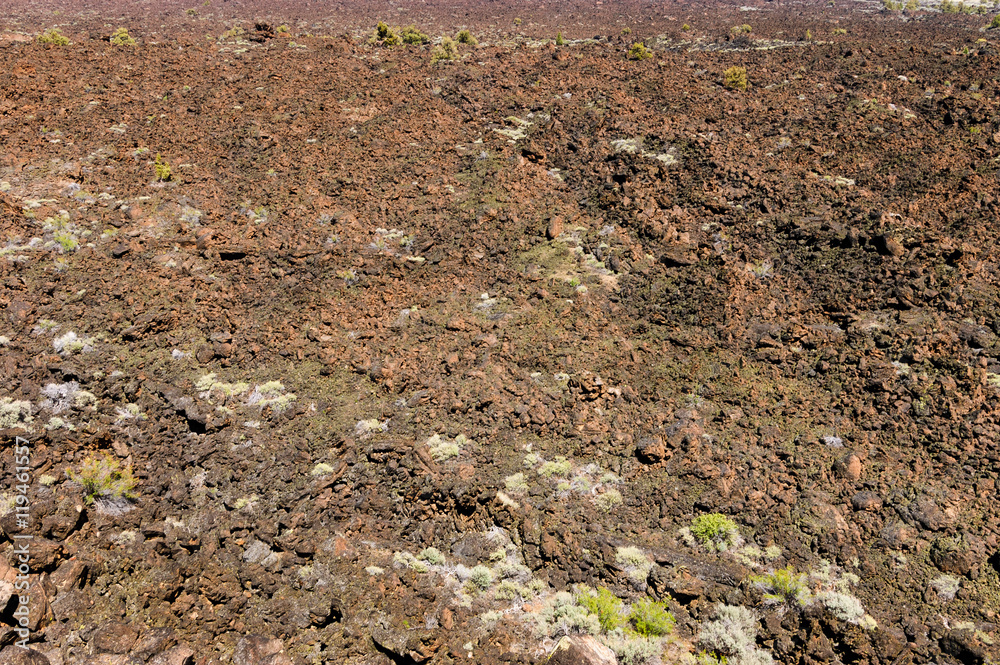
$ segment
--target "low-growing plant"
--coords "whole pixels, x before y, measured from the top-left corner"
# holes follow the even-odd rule
[[[676,619],[667,607],[666,603],[655,601],[647,597],[633,604],[629,613],[628,620],[638,634],[643,637],[657,637],[669,634],[673,629],[676,623]]]
[[[721,604],[717,607],[715,619],[703,625],[698,635],[698,642],[716,657],[731,657],[740,662],[767,663],[771,662],[770,654],[761,650],[756,646],[757,616],[753,611],[745,607]]]
[[[742,25],[733,26],[730,32],[734,35],[739,35],[743,34],[747,35],[752,33],[752,27],[748,24],[740,24]]]
[[[653,54],[651,50],[646,47],[643,42],[637,42],[633,44],[628,52],[627,57],[632,60],[642,60],[650,58]]]
[[[68,231],[61,231],[54,234],[53,238],[60,247],[62,253],[67,253],[75,251],[79,246],[79,241],[74,234]]]
[[[600,587],[596,590],[587,590],[579,594],[576,602],[589,612],[597,617],[601,630],[609,632],[623,625],[626,618],[623,613],[623,602],[606,587]]]
[[[729,89],[745,91],[748,87],[747,72],[744,67],[734,66],[727,69],[723,72],[723,78],[725,87]]]
[[[33,419],[31,403],[25,400],[14,400],[8,397],[0,398],[0,429],[6,429],[23,426],[31,423]]]
[[[119,499],[132,500],[137,497],[135,490],[137,484],[130,465],[122,467],[118,460],[106,453],[102,455],[92,455],[84,461],[79,471],[67,469],[66,473],[69,479],[82,485],[85,493],[85,502],[89,505],[100,499]]]
[[[805,574],[796,573],[791,566],[762,575],[750,577],[752,584],[764,592],[764,600],[769,603],[804,604],[808,599],[808,590]]]
[[[652,567],[652,563],[646,555],[640,548],[632,546],[626,546],[617,548],[616,555],[616,562],[626,573],[633,583],[640,587],[645,584],[646,579]]]
[[[442,565],[445,561],[445,557],[439,550],[433,547],[428,547],[417,554],[417,559],[425,561],[433,565]]]
[[[158,152],[154,164],[154,169],[157,181],[164,182],[171,180],[172,175],[170,166],[162,157]]]
[[[110,44],[114,46],[133,46],[136,44],[136,40],[130,36],[127,29],[123,27],[119,27],[110,35]]]
[[[394,554],[394,564],[398,567],[404,567],[421,574],[429,572],[426,564],[419,560],[409,552],[401,551]]]
[[[987,28],[988,29],[995,29],[1000,28],[1000,14],[994,16]]]
[[[418,45],[428,43],[430,40],[429,36],[417,29],[415,25],[410,25],[399,29],[399,36],[404,44]]]
[[[691,26],[689,24],[685,23],[684,23],[681,28],[682,31],[687,32],[691,30]]]
[[[379,22],[372,37],[372,41],[382,46],[388,47],[392,47],[400,44],[400,38],[385,22]]]
[[[493,582],[493,573],[489,568],[483,565],[477,565],[471,569],[469,576],[469,581],[476,587],[481,590],[486,590]]]
[[[561,31],[557,33],[555,44],[557,46],[563,46],[565,42],[564,41]]]
[[[703,545],[713,551],[727,551],[739,542],[739,529],[733,520],[719,513],[711,513],[698,516],[693,519],[689,528],[692,536]]]
[[[46,30],[36,38],[39,43],[58,46],[65,46],[70,44],[70,40],[62,34],[58,28],[51,28]]]
[[[832,35],[837,36],[845,35],[847,34],[847,30],[843,28],[836,28],[832,31]]]
[[[474,35],[467,29],[463,29],[458,32],[455,39],[460,44],[474,46],[478,45],[478,41]]]
[[[433,63],[444,61],[452,61],[458,59],[460,55],[457,44],[458,43],[448,37],[444,37],[441,44],[437,46],[432,50],[431,61]]]
[[[563,456],[558,456],[552,461],[544,462],[538,471],[539,475],[544,477],[561,476],[566,476],[572,470],[572,463]]]
[[[561,591],[550,597],[538,614],[538,631],[544,636],[556,637],[567,634],[580,633],[595,635],[601,632],[601,627],[598,617],[576,602],[572,593],[565,591]]]

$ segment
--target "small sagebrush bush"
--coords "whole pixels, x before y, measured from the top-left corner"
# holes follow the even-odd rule
[[[643,637],[657,637],[669,634],[673,629],[677,620],[667,608],[666,603],[654,601],[649,598],[644,598],[632,605],[628,618],[636,633]]]
[[[478,41],[474,35],[467,29],[463,29],[458,32],[455,39],[460,44],[464,44],[472,46],[478,45]]]
[[[119,27],[110,35],[110,43],[114,46],[133,46],[136,44],[136,40],[130,36],[127,29],[123,27]]]
[[[575,602],[572,594],[565,591],[555,593],[548,601],[538,615],[538,632],[545,636],[556,637],[569,634],[580,633],[595,635],[601,633],[601,626],[597,616]]]
[[[399,35],[404,44],[412,44],[416,45],[428,43],[430,40],[429,36],[417,29],[415,25],[411,25],[403,28],[399,29]]]
[[[731,89],[744,91],[748,88],[747,72],[744,67],[734,66],[727,69],[723,72],[724,82],[725,87]]]
[[[428,547],[417,554],[417,559],[426,561],[433,565],[442,565],[445,561],[445,557],[439,550],[433,547]]]
[[[788,566],[763,575],[750,577],[750,581],[758,588],[764,592],[764,601],[771,603],[804,604],[808,598],[808,590],[805,574],[796,573],[792,567]]]
[[[432,51],[431,62],[434,63],[441,61],[452,61],[457,59],[461,56],[458,50],[457,42],[448,37],[444,37],[441,44],[435,47]]]
[[[578,604],[597,617],[601,630],[609,632],[623,625],[625,620],[622,609],[623,605],[622,601],[607,588],[601,587],[594,592],[583,592],[577,599]]]
[[[714,551],[726,551],[736,545],[739,539],[739,531],[737,525],[730,518],[718,513],[711,513],[698,516],[692,522],[689,528],[692,535],[699,542]]]
[[[48,44],[58,46],[65,46],[70,44],[70,40],[62,34],[58,28],[50,28],[37,37],[37,41],[43,44]]]
[[[646,47],[643,42],[635,42],[629,50],[627,57],[632,60],[642,60],[650,58],[653,54],[651,50]]]
[[[477,565],[471,569],[469,579],[471,583],[481,590],[487,589],[493,582],[493,573],[489,568],[483,565]]]
[[[561,31],[557,33],[555,44],[557,46],[563,46],[565,42],[564,41]]]
[[[715,619],[703,625],[698,635],[698,642],[709,651],[724,657],[734,657],[741,662],[754,655],[759,651],[756,645],[757,617],[754,612],[744,607],[721,604],[717,607]]]
[[[385,22],[379,22],[372,37],[372,41],[386,47],[392,47],[401,44],[400,38]]]
[[[79,471],[68,469],[66,473],[69,479],[82,485],[85,493],[85,501],[88,505],[101,498],[114,499],[133,499],[137,496],[134,491],[138,482],[134,479],[131,466],[122,467],[117,459],[106,453],[101,456],[91,456],[84,461]]]
[[[991,22],[987,27],[989,29],[995,29],[1000,28],[1000,13],[993,18]]]
[[[169,164],[164,160],[160,154],[157,154],[154,164],[156,179],[161,182],[165,182],[170,180],[172,176]]]

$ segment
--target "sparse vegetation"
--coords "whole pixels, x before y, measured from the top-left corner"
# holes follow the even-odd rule
[[[171,169],[168,163],[164,160],[160,154],[157,154],[154,164],[154,170],[157,181],[164,182],[170,181],[172,177]]]
[[[31,402],[24,400],[14,400],[8,397],[4,397],[0,399],[0,429],[8,429],[16,427],[24,427],[33,421]]]
[[[802,604],[808,600],[808,592],[805,575],[797,573],[789,566],[763,575],[751,577],[750,581],[758,588],[764,592],[764,601],[772,603]]]
[[[738,66],[734,66],[727,69],[723,72],[724,84],[727,89],[746,91],[748,87],[747,72],[745,68]]]
[[[471,46],[475,46],[478,45],[478,41],[474,35],[467,29],[463,29],[458,32],[455,39],[459,44],[463,44]]]
[[[646,47],[643,42],[635,42],[628,51],[627,57],[631,60],[642,60],[651,58],[653,54],[651,50]]]
[[[36,38],[38,42],[49,45],[60,46],[65,46],[70,44],[70,40],[62,34],[60,30],[56,28],[51,28],[46,30]]]
[[[92,455],[85,460],[79,470],[67,469],[66,473],[69,479],[80,484],[84,488],[85,501],[88,505],[99,499],[117,499],[132,500],[136,498],[135,490],[137,485],[130,465],[122,467],[118,460],[106,453],[102,455]]]
[[[110,44],[113,46],[133,46],[136,44],[136,40],[130,36],[127,29],[123,27],[119,27],[110,35]]]
[[[399,29],[398,32],[400,38],[404,44],[415,45],[424,44],[430,42],[429,36],[416,28],[416,25],[410,25]]]
[[[766,665],[772,662],[770,654],[756,647],[757,617],[753,611],[744,607],[721,604],[717,607],[715,619],[703,625],[698,635],[698,641],[707,651],[710,656],[716,658],[720,663],[731,658],[740,663]]]
[[[594,591],[585,591],[578,596],[577,603],[590,613],[596,616],[602,631],[609,632],[625,624],[625,617],[623,613],[623,602],[606,587],[601,587]]]
[[[401,42],[400,37],[385,22],[379,22],[377,25],[371,41],[377,45],[385,47],[391,47],[399,45]]]
[[[693,519],[689,529],[692,536],[700,543],[712,551],[725,551],[735,546],[739,540],[739,530],[736,524],[730,518],[718,513],[711,513],[698,516]]]
[[[448,62],[459,59],[460,55],[456,42],[448,37],[444,37],[441,44],[435,47],[432,51],[431,62],[434,63],[444,61]]]
[[[555,44],[557,46],[563,46],[565,42],[564,41],[563,36],[561,31],[557,33]]]
[[[673,629],[676,623],[676,619],[668,609],[666,603],[655,601],[647,597],[645,597],[633,604],[628,616],[628,620],[637,634],[643,637],[657,637],[669,634]]]

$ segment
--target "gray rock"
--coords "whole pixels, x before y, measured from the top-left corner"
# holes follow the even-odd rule
[[[547,665],[617,665],[618,661],[613,651],[589,635],[573,635],[563,637],[547,661]]]
[[[263,665],[265,659],[273,654],[281,653],[284,647],[282,641],[277,639],[271,639],[258,635],[249,635],[240,639],[237,643],[233,656],[234,665]]]
[[[9,645],[0,652],[0,662],[4,665],[50,665],[50,661],[41,653],[32,649],[24,649],[15,645]]]
[[[138,631],[130,626],[119,623],[109,622],[100,627],[93,637],[92,644],[95,653],[126,654],[131,650],[138,637]]]

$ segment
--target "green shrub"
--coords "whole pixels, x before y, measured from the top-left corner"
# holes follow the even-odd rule
[[[752,27],[748,24],[743,24],[741,25],[733,26],[731,29],[731,34],[736,35],[749,35],[752,31]]]
[[[452,61],[458,59],[460,56],[456,42],[448,37],[444,37],[441,44],[435,47],[432,51],[431,62],[434,63],[441,61]]]
[[[400,38],[385,22],[379,22],[371,40],[383,46],[392,47],[400,44]]]
[[[561,476],[567,476],[572,469],[572,463],[562,456],[557,456],[554,461],[550,461],[544,462],[538,471],[539,475],[544,477]]]
[[[79,247],[79,240],[70,231],[59,231],[54,234],[53,238],[60,246],[62,253],[66,253],[74,251]]]
[[[60,30],[56,28],[50,28],[37,37],[37,41],[44,44],[49,44],[57,46],[65,46],[70,44],[70,40],[61,34]]]
[[[445,561],[445,557],[439,550],[433,547],[428,547],[417,554],[417,559],[426,561],[433,565],[442,565]]]
[[[632,45],[626,57],[632,60],[643,60],[652,57],[652,51],[645,46],[643,42],[637,42]]]
[[[687,32],[691,30],[691,26],[686,23],[682,25],[681,30],[685,32]]]
[[[122,499],[136,499],[135,489],[138,482],[134,479],[131,466],[122,467],[117,459],[106,453],[101,456],[91,456],[86,459],[78,472],[68,469],[66,473],[69,479],[82,485],[85,493],[85,502],[89,505],[99,498]]]
[[[478,45],[478,41],[474,35],[467,29],[463,29],[458,32],[455,39],[460,44],[464,44],[472,46]]]
[[[416,45],[428,43],[430,39],[427,34],[423,33],[413,25],[411,25],[406,27],[399,29],[399,35],[404,44],[416,44]]]
[[[718,513],[699,515],[691,522],[690,531],[695,539],[713,551],[725,551],[732,548],[739,541],[739,531],[737,525],[730,518]]]
[[[578,604],[597,617],[601,630],[609,632],[623,625],[625,620],[622,610],[623,602],[608,589],[601,586],[596,592],[585,592],[580,594],[577,600]]]
[[[161,155],[157,154],[154,164],[155,173],[157,181],[165,182],[171,180],[171,170],[169,165],[166,161],[162,159]]]
[[[987,27],[987,29],[995,29],[1000,28],[1000,13],[993,18],[991,22]]]
[[[847,34],[847,30],[843,28],[836,28],[832,31],[832,35],[836,36],[845,35]]]
[[[119,27],[110,35],[110,43],[114,46],[133,46],[136,44],[136,40],[130,36],[127,29],[123,27]]]
[[[804,604],[808,601],[808,588],[806,582],[806,576],[795,572],[791,566],[762,575],[750,577],[751,583],[764,592],[764,600],[771,603]]]
[[[555,41],[555,45],[558,46],[563,46],[565,42],[564,41],[561,31],[557,32],[557,36]]]
[[[643,598],[632,606],[628,618],[637,633],[644,637],[658,637],[671,633],[676,623],[676,620],[664,602],[656,602],[649,598]]]
[[[624,27],[621,31],[621,35],[625,36],[630,35],[632,31],[630,27]]]
[[[744,91],[748,88],[747,73],[744,67],[734,66],[727,69],[723,72],[725,88]]]

